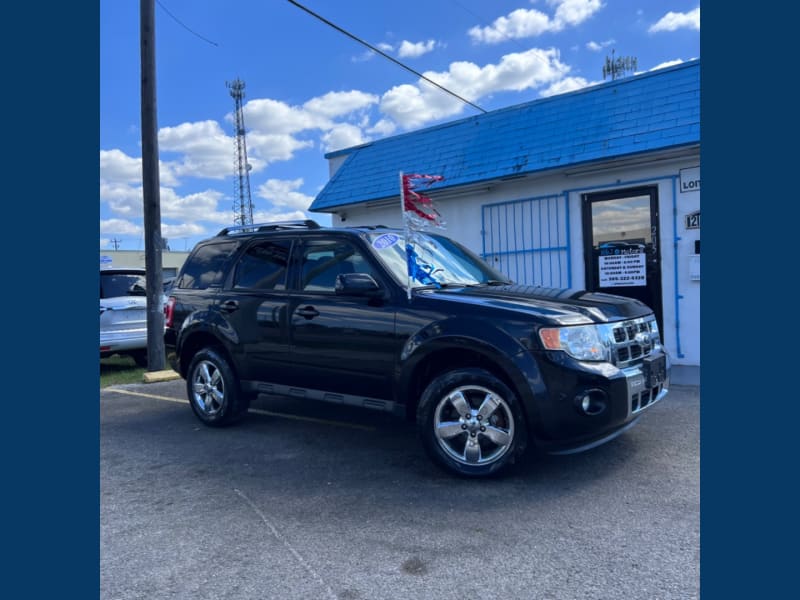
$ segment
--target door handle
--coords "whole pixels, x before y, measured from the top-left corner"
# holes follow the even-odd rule
[[[239,303],[234,300],[229,300],[224,302],[220,305],[220,309],[222,312],[229,313],[233,312],[239,308]]]
[[[320,314],[313,306],[307,306],[296,311],[296,314],[303,317],[308,320],[312,319]]]

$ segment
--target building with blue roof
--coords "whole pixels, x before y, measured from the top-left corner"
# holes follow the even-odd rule
[[[676,365],[699,366],[700,296],[700,59],[688,62],[329,153],[330,179],[311,205],[310,211],[330,213],[334,225],[402,225],[399,173],[441,175],[444,179],[424,189],[446,221],[444,234],[457,239],[519,283],[564,288],[582,288],[637,297],[656,311],[665,344]]]

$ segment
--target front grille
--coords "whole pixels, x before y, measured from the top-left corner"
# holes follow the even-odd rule
[[[639,412],[648,406],[656,400],[663,389],[663,384],[654,387],[632,395],[630,401],[631,404],[630,409],[631,414]]]
[[[611,345],[612,359],[615,365],[621,368],[628,366],[650,354],[656,346],[661,343],[657,324],[653,316],[620,322],[612,325],[612,336],[613,341]]]

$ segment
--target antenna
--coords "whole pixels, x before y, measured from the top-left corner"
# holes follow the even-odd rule
[[[249,172],[252,168],[247,159],[244,120],[242,106],[242,101],[244,94],[245,83],[238,78],[232,82],[225,82],[234,100],[235,109],[234,114],[234,125],[235,131],[234,142],[235,146],[234,165],[234,202],[233,206],[234,218],[234,224],[243,225],[253,224],[253,209],[250,189]]]
[[[625,72],[635,72],[637,68],[637,59],[631,56],[614,58],[614,51],[612,48],[612,58],[606,57],[605,63],[603,67],[603,78],[605,79],[610,75],[613,80],[624,76]]]

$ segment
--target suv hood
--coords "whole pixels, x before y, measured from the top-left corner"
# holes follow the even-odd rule
[[[577,289],[563,289],[518,285],[513,284],[498,286],[483,285],[472,287],[448,287],[440,289],[428,289],[416,291],[420,296],[436,300],[453,301],[486,306],[534,315],[555,325],[567,325],[612,322],[645,316],[653,311],[640,301],[626,297]]]

